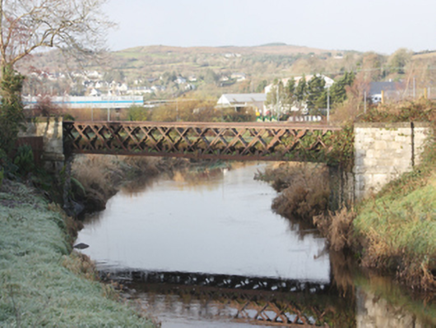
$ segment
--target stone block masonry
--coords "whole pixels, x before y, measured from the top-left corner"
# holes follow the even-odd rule
[[[429,123],[415,123],[357,123],[354,125],[355,143],[355,162],[353,171],[355,179],[355,196],[357,201],[378,192],[386,184],[392,180],[397,178],[403,173],[411,171],[415,165],[419,164],[421,155],[426,141],[431,131]]]
[[[64,164],[65,158],[63,148],[63,123],[62,118],[57,118],[51,117],[49,118],[42,118],[37,121],[27,123],[27,130],[20,133],[18,137],[43,137],[43,144],[42,161],[44,165],[49,171],[58,172]]]

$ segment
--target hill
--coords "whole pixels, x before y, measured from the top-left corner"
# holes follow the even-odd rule
[[[42,70],[46,75],[60,72],[89,71],[97,71],[101,73],[99,78],[108,81],[126,82],[130,86],[141,88],[151,87],[157,83],[165,87],[166,93],[165,97],[185,92],[194,89],[203,96],[216,96],[226,92],[251,92],[262,91],[262,85],[275,79],[306,73],[339,72],[355,68],[354,64],[359,55],[357,52],[343,52],[277,43],[273,43],[258,46],[246,47],[231,46],[215,47],[177,47],[161,45],[148,46],[131,48],[107,53],[104,59],[99,62],[83,61],[79,62],[67,61],[56,51],[38,53],[20,63],[20,70],[27,76],[36,68],[39,75]],[[50,84],[50,90],[59,93],[65,91],[80,94],[87,90],[79,85],[82,81],[76,81],[76,86],[71,87],[71,81],[57,81],[53,84],[49,80],[39,83],[43,80],[40,76],[38,81],[28,81],[26,90],[29,94],[50,92],[42,89]],[[188,85],[181,85],[174,82],[178,76],[187,80]],[[75,76],[69,80],[78,80]]]

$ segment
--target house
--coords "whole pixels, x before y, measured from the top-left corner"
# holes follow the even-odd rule
[[[224,57],[229,58],[233,58],[237,57],[237,58],[241,57],[241,54],[237,53],[228,53],[224,54]]]
[[[178,84],[185,84],[187,82],[186,78],[185,78],[181,76],[179,76],[174,82]]]
[[[153,92],[159,92],[163,91],[162,92],[166,90],[166,87],[165,86],[157,85],[153,85],[151,88],[152,91],[153,89]]]
[[[242,82],[242,81],[246,80],[246,76],[245,73],[232,73],[231,75],[231,79],[235,79],[238,82]]]
[[[91,79],[96,79],[94,80],[101,79],[102,79],[103,75],[97,71],[85,71],[85,76]]]
[[[265,108],[264,107],[264,103],[266,100],[266,94],[262,93],[251,93],[247,94],[223,94],[219,99],[216,106],[223,107],[234,107],[236,111],[246,107],[250,107],[255,108],[258,112],[263,113]]]
[[[96,86],[94,87],[99,89],[102,88],[107,88],[109,87],[109,83],[103,80],[100,80],[96,81],[94,85]]]
[[[132,88],[128,90],[127,90],[126,94],[131,95],[139,95],[150,94],[154,93],[152,89],[151,91],[151,88],[145,87],[134,87],[136,88]]]
[[[388,81],[386,82],[371,82],[370,85],[369,97],[374,104],[380,103],[382,100],[382,90],[384,93],[384,97],[391,99],[401,99],[401,93],[404,88],[401,82],[396,82]]]
[[[89,96],[98,97],[100,97],[102,94],[100,90],[93,88],[91,88],[89,92]]]

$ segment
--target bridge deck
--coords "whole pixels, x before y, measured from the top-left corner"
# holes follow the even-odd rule
[[[244,160],[316,160],[316,154],[331,149],[332,135],[342,129],[339,127],[314,124],[300,124],[283,122],[271,123],[185,122],[96,122],[84,121],[82,122],[63,122],[64,145],[75,153],[135,155],[180,157],[195,158],[212,158]]]

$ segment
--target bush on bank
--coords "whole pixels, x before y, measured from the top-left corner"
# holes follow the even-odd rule
[[[0,326],[5,327],[128,327],[152,327],[151,322],[126,305],[115,300],[116,294],[113,289],[98,282],[92,265],[75,253],[70,253],[71,249],[68,231],[73,223],[70,219],[62,215],[57,206],[49,204],[31,189],[22,184],[5,180],[0,190]]]
[[[282,216],[312,223],[312,217],[324,212],[328,209],[330,190],[328,176],[328,168],[324,165],[295,163],[291,164],[283,163],[276,168],[268,168],[263,172],[259,172],[254,179],[262,180],[271,183],[272,187],[280,193],[273,201],[272,207],[274,211]]]
[[[180,168],[188,165],[189,161],[185,159],[163,158],[153,158],[137,156],[93,155],[76,155],[75,159],[72,164],[72,196],[74,200],[83,203],[87,212],[92,212],[102,210],[106,207],[106,202],[124,185],[128,184],[131,189],[139,188],[149,183],[150,179],[161,173],[169,172],[176,167]]]

